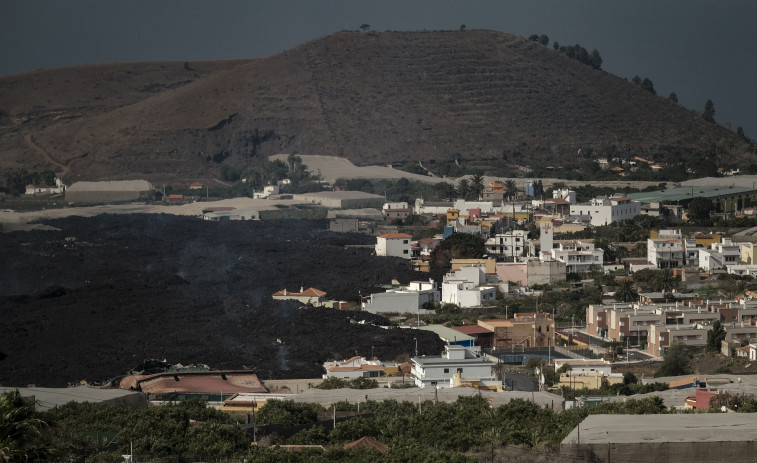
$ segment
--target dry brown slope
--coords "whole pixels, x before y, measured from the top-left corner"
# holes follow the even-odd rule
[[[45,118],[45,124],[25,122],[0,124],[0,144],[4,164],[24,162],[24,156],[37,155],[18,138],[31,132],[42,149],[67,163],[74,179],[191,177],[219,168],[222,163],[243,166],[258,164],[265,155],[296,151],[302,154],[341,155],[360,165],[411,160],[447,160],[456,153],[473,160],[536,164],[573,162],[578,149],[672,159],[702,155],[712,143],[726,140],[733,160],[745,154],[745,145],[728,129],[704,122],[697,113],[645,91],[617,77],[568,58],[554,50],[512,35],[492,31],[436,32],[336,33],[266,59],[230,62],[192,74],[179,63],[166,63],[164,75],[153,68],[133,74],[136,84],[129,84],[130,73],[113,70],[120,88],[111,87],[107,106],[97,107],[98,86],[80,86],[81,100],[87,102],[77,118]],[[0,98],[0,110],[8,116],[2,121],[23,121],[23,115],[38,111],[52,111],[56,106],[35,97],[24,114],[16,112],[18,98]],[[182,72],[197,76],[190,81],[183,80]],[[132,96],[135,87],[143,89],[139,97]],[[0,81],[8,89],[18,82]],[[28,77],[39,82],[45,80],[33,73]],[[161,90],[145,96],[145,88]],[[90,77],[86,82],[103,82]]]

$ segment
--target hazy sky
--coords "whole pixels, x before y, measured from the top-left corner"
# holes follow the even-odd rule
[[[364,22],[376,31],[457,29],[463,23],[470,29],[493,29],[518,35],[545,34],[562,45],[579,44],[590,51],[596,48],[604,59],[603,69],[630,80],[634,75],[651,78],[658,94],[665,97],[675,91],[681,104],[701,112],[708,98],[714,101],[716,120],[735,129],[741,126],[750,137],[757,138],[757,36],[757,0],[470,0],[464,1],[360,0],[121,0],[2,0],[0,7],[0,76],[38,69],[99,62],[159,60],[176,61],[269,56],[305,42],[344,29],[358,29]]]

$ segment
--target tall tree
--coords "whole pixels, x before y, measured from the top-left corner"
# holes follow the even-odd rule
[[[484,189],[484,177],[481,173],[477,173],[473,174],[471,178],[470,185],[471,193],[475,195],[476,199],[480,199],[481,196]]]
[[[679,101],[676,93],[675,92],[671,92],[668,97],[668,99],[676,103],[680,102]]]
[[[711,213],[713,209],[713,205],[711,200],[701,197],[696,197],[690,201],[687,210],[687,216],[689,220],[698,223],[709,222]]]
[[[642,81],[641,83],[641,87],[651,93],[656,95],[656,91],[655,91],[653,83],[650,79],[645,77]]]
[[[470,183],[468,179],[462,177],[458,182],[456,188],[456,192],[459,197],[463,199],[467,198],[471,191]]]
[[[707,343],[706,350],[712,352],[716,352],[720,351],[721,347],[721,343],[726,337],[726,332],[721,323],[720,320],[715,320],[712,325],[711,329],[707,332]]]
[[[706,103],[705,102],[704,112],[703,110],[702,116],[706,121],[710,122],[714,122],[716,120],[714,119],[715,113],[714,104],[711,99],[708,99]]]
[[[517,186],[517,184],[515,180],[509,179],[504,182],[504,186],[508,196],[511,200],[517,198],[518,191]]]
[[[589,64],[594,68],[599,70],[602,66],[603,62],[603,60],[598,50],[594,49],[591,53],[589,57]]]

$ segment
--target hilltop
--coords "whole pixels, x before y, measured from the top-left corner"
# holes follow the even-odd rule
[[[581,155],[640,156],[657,161],[736,165],[749,158],[749,142],[721,125],[704,121],[701,115],[618,77],[584,64],[546,46],[495,30],[416,32],[338,32],[267,58],[204,62],[118,63],[44,70],[0,78],[0,169],[56,170],[68,181],[114,178],[160,180],[208,177],[226,165],[258,169],[267,155],[282,153],[343,156],[358,165],[422,162],[429,165],[463,159],[470,164],[505,171],[516,166],[577,165]]]

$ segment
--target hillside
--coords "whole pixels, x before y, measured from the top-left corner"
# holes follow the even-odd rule
[[[0,169],[25,168],[29,171],[55,167],[67,181],[113,178],[163,180],[208,177],[225,165],[258,168],[266,155],[295,152],[305,155],[338,155],[360,165],[413,161],[444,162],[460,156],[472,164],[508,169],[516,165],[577,165],[576,152],[629,156],[639,155],[656,160],[695,162],[698,158],[717,165],[733,165],[748,158],[748,143],[724,127],[704,121],[699,114],[608,73],[583,64],[549,48],[509,34],[491,31],[403,32],[366,33],[344,31],[313,41],[271,57],[235,61],[107,64],[38,71],[0,79]]]

